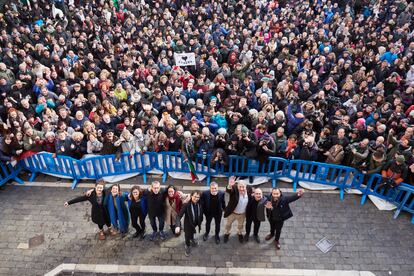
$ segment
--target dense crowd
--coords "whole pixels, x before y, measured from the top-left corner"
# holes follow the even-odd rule
[[[318,161],[352,166],[368,174],[380,172],[397,184],[403,181],[412,182],[414,169],[414,107],[413,103],[414,81],[414,3],[404,0],[269,1],[175,0],[164,1],[130,0],[99,1],[93,0],[15,1],[6,2],[0,15],[0,71],[1,161],[8,162],[21,159],[40,151],[80,158],[86,154],[141,153],[147,151],[182,151],[188,159],[196,153],[212,154],[212,162],[226,164],[228,155],[241,155],[264,162],[270,156]],[[195,53],[196,66],[181,67],[175,65],[174,53]]]

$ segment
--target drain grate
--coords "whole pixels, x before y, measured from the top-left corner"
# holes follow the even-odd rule
[[[44,243],[44,235],[37,235],[29,239],[29,248],[32,248],[40,245]]]
[[[324,253],[325,253],[329,252],[334,246],[336,244],[332,242],[325,237],[316,243],[316,247]]]

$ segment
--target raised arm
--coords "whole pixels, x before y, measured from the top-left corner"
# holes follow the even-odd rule
[[[77,197],[64,203],[64,206],[67,207],[70,205],[81,202],[87,201],[89,198],[88,196],[84,195],[83,196]]]

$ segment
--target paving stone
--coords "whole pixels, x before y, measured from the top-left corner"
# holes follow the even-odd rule
[[[269,231],[269,222],[263,223],[260,230],[262,243],[258,245],[252,242],[240,246],[235,233],[235,225],[228,244],[216,245],[212,237],[204,243],[199,235],[200,245],[190,258],[184,257],[184,237],[171,238],[165,243],[132,240],[129,236],[125,238],[110,238],[103,242],[97,240],[97,230],[95,225],[90,222],[90,204],[78,204],[63,209],[63,202],[81,194],[85,189],[79,189],[18,186],[7,186],[0,194],[0,275],[41,275],[62,263],[68,263],[126,265],[167,265],[213,267],[220,267],[224,275],[229,261],[235,267],[247,267],[316,269],[369,270],[378,275],[388,275],[388,271],[392,271],[392,275],[409,275],[414,269],[412,258],[414,254],[414,232],[408,215],[404,214],[397,220],[392,219],[393,212],[380,212],[371,204],[359,205],[360,197],[355,195],[347,195],[342,203],[337,194],[306,193],[304,198],[291,205],[295,217],[286,222],[281,238],[282,250],[276,251],[272,243],[264,241],[264,237]],[[336,243],[334,249],[325,255],[314,246],[316,242],[324,236]],[[24,243],[36,235],[44,235],[43,245],[28,249],[17,249],[18,243]],[[17,200],[24,202],[15,209],[11,208]]]

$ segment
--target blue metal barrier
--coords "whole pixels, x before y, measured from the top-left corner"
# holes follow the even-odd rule
[[[411,213],[412,217],[411,221],[414,225],[414,187],[403,183],[396,188],[398,189],[402,199],[397,205],[397,210],[395,211],[394,218],[395,219],[398,217],[401,211],[405,211]]]
[[[340,199],[344,201],[344,195],[345,189],[350,188],[354,185],[357,185],[353,181],[353,176],[359,175],[358,171],[353,168],[338,165],[302,160],[290,160],[290,166],[289,171],[291,172],[295,169],[293,187],[294,191],[296,191],[298,182],[300,181],[304,181],[337,187],[340,191]]]
[[[0,186],[1,186],[5,185],[8,181],[13,180],[19,183],[20,184],[24,184],[23,180],[21,180],[18,176],[19,173],[21,169],[18,167],[14,167],[9,163],[10,164],[5,164],[0,162]]]
[[[163,172],[163,182],[166,182],[168,176],[168,172],[175,172],[190,173],[190,170],[188,166],[187,162],[184,161],[184,156],[179,152],[164,152],[160,154],[162,154],[163,158],[163,166],[162,164]],[[211,156],[209,155],[196,154],[195,159],[194,157],[193,163],[195,170],[195,174],[203,174],[207,176],[207,185],[210,185],[211,176],[210,171],[210,160]]]
[[[398,205],[402,200],[402,194],[399,188],[404,184],[401,184],[397,187],[393,189],[389,189],[385,194],[385,187],[381,188],[381,190],[378,186],[382,183],[383,180],[381,175],[379,174],[373,174],[371,175],[370,175],[365,188],[363,191],[363,195],[361,201],[361,205],[365,204],[366,200],[366,199],[369,195],[373,195],[380,198],[388,201],[396,205]]]
[[[83,169],[85,173],[85,178],[98,179],[110,176],[114,176],[122,174],[129,174],[138,173],[143,175],[143,180],[145,184],[147,182],[146,173],[151,167],[145,165],[144,155],[137,153],[131,156],[129,153],[123,153],[118,160],[115,155],[109,155],[95,156],[87,157],[81,160]]]
[[[281,158],[275,157],[271,157],[268,159],[267,166],[267,175],[272,181],[272,187],[275,188],[277,183],[277,179],[281,178],[282,177],[286,177],[291,178],[290,171],[288,171],[289,166],[288,165],[288,160]]]
[[[30,156],[21,163],[23,168],[31,172],[31,176],[28,182],[32,182],[34,180],[38,173],[47,173],[58,177],[73,178],[72,186],[73,190],[75,188],[80,179],[84,178],[83,166],[81,161],[70,157],[61,155],[55,157],[50,153],[42,152],[35,155]]]

